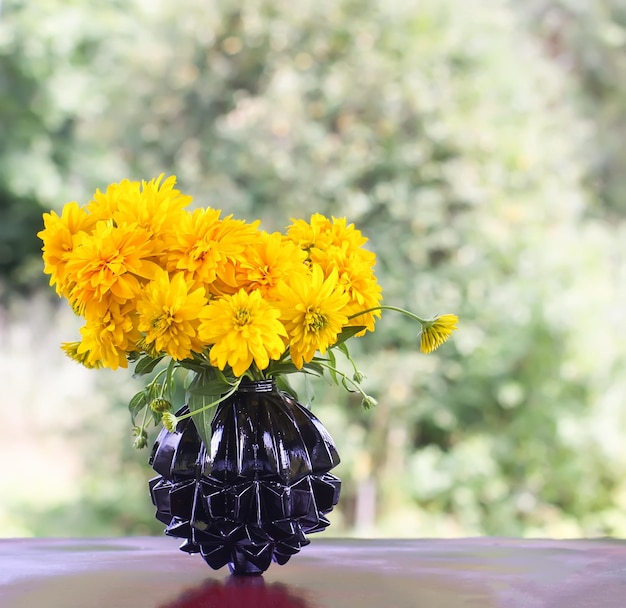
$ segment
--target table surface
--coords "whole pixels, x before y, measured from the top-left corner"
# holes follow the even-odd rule
[[[585,608],[626,608],[626,541],[606,539],[588,540],[531,540],[492,538],[441,540],[362,540],[315,538],[284,566],[273,564],[263,577],[231,577],[227,569],[212,571],[198,555],[188,555],[178,550],[178,541],[165,537],[135,537],[119,539],[0,539],[0,607],[5,608],[101,608],[237,608],[249,606],[257,608]]]

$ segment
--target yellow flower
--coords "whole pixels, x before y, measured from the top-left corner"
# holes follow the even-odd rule
[[[287,236],[302,249],[308,252],[313,248],[325,250],[328,246],[332,244],[333,238],[331,231],[332,224],[326,217],[318,213],[312,215],[309,222],[303,219],[291,219],[292,223],[287,229]]]
[[[457,328],[458,316],[453,314],[441,315],[430,321],[423,322],[422,327],[420,347],[420,351],[424,353],[431,353],[444,343],[452,334]]]
[[[172,175],[162,182],[164,176],[162,173],[158,178],[141,182],[124,180],[119,183],[109,185],[104,193],[98,189],[88,207],[93,216],[101,220],[113,220],[115,225],[132,224],[144,228],[154,242],[153,247],[156,252],[161,252],[163,248],[162,242],[163,236],[179,219],[181,212],[192,200],[191,196],[181,194],[179,190],[175,189],[176,177]]]
[[[88,360],[89,352],[83,352],[79,353],[80,341],[75,341],[73,342],[65,342],[61,344],[61,348],[68,357],[88,368],[98,368],[102,367],[101,361],[94,364],[90,364]]]
[[[360,254],[360,250],[350,249],[346,242],[341,246],[331,246],[325,251],[315,249],[311,251],[311,263],[320,265],[324,271],[325,276],[329,275],[332,270],[336,270],[338,274],[338,283],[350,297],[346,309],[346,314],[350,316],[362,311],[378,307],[382,298],[382,290],[372,269],[372,263],[368,256],[366,258]],[[381,316],[380,310],[375,310],[361,315],[350,321],[348,325],[364,325],[368,331],[374,331],[375,320]]]
[[[153,252],[149,237],[145,230],[135,225],[114,226],[110,223],[101,221],[96,226],[92,234],[81,232],[74,239],[74,248],[68,259],[66,270],[73,283],[69,296],[70,301],[82,314],[86,305],[93,301],[100,302],[107,296],[121,304],[136,297],[140,292],[142,282],[153,277],[158,267],[151,259]]]
[[[263,299],[259,291],[246,292],[241,288],[236,294],[224,296],[211,301],[202,314],[203,319],[199,331],[201,339],[208,344],[212,344],[210,355],[211,364],[222,370],[228,365],[232,368],[235,376],[240,376],[254,363],[259,370],[267,368],[271,360],[278,360],[284,352],[287,333],[279,319],[280,311]]]
[[[221,211],[209,208],[197,209],[192,213],[183,214],[174,228],[166,237],[166,247],[167,253],[163,258],[162,265],[170,272],[184,271],[186,280],[198,285],[205,285],[214,295],[236,291],[235,268],[237,261],[243,260],[243,253],[247,244],[257,237],[257,224],[249,224],[240,220],[234,220],[229,216],[223,220],[219,218]]]
[[[292,220],[292,224],[287,230],[288,237],[305,251],[310,252],[317,250],[325,252],[332,246],[343,247],[350,251],[358,251],[364,261],[373,266],[375,259],[374,254],[363,248],[368,239],[352,224],[347,225],[347,218],[329,218],[317,213],[312,215],[309,222],[302,220]]]
[[[139,314],[139,330],[144,333],[143,344],[153,353],[165,352],[177,361],[190,357],[193,352],[201,352],[203,347],[197,335],[200,314],[207,302],[203,288],[194,289],[185,279],[183,273],[177,273],[171,278],[165,270],[159,270],[154,279],[146,285],[141,298],[137,303],[137,310]]]
[[[68,275],[66,266],[69,257],[74,248],[74,237],[80,232],[90,232],[95,223],[84,208],[79,206],[77,202],[70,202],[64,206],[60,216],[53,211],[43,214],[44,229],[36,234],[43,242],[43,248],[44,272],[50,275],[50,286],[56,285],[57,295],[67,295],[71,281]]]
[[[236,278],[238,285],[248,292],[259,290],[264,298],[271,300],[276,299],[278,285],[282,282],[288,282],[291,275],[295,272],[309,273],[305,264],[306,253],[292,242],[286,239],[279,233],[269,234],[265,232],[260,232],[257,239],[246,248],[244,260],[238,265]]]
[[[85,325],[80,330],[82,339],[76,350],[76,355],[85,359],[81,362],[88,367],[107,367],[114,370],[119,367],[128,368],[127,354],[135,350],[137,341],[140,339],[141,335],[137,328],[137,317],[132,302],[121,305],[112,301],[108,310],[87,318]]]
[[[326,279],[320,266],[314,265],[309,276],[294,275],[289,285],[281,284],[279,288],[280,299],[278,303],[281,310],[281,319],[286,326],[289,337],[291,359],[296,367],[300,369],[304,362],[310,362],[318,350],[322,354],[336,342],[338,334],[348,322],[346,311],[346,307],[349,302],[349,296],[339,285],[337,272],[333,269]]]
[[[125,179],[118,183],[113,183],[107,186],[104,193],[98,188],[88,205],[88,209],[91,215],[98,221],[108,221],[113,220],[115,215],[128,204],[127,203],[140,195],[140,182]]]

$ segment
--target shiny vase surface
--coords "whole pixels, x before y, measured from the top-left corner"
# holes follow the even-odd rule
[[[234,574],[261,574],[274,562],[284,564],[305,545],[309,544],[306,534],[322,531],[330,524],[326,516],[339,501],[341,481],[329,471],[340,462],[334,441],[317,418],[288,394],[277,390],[273,380],[241,383],[236,393],[218,405],[211,426],[211,445],[207,448],[200,438],[192,418],[180,420],[174,432],[162,429],[155,442],[149,462],[158,475],[149,482],[150,493],[156,509],[156,518],[166,525],[165,534],[184,539],[181,550],[200,554],[210,567],[217,569],[227,565]],[[182,415],[189,410],[183,408],[176,415]]]

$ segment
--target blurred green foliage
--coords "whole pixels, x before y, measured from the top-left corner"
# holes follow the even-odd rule
[[[626,534],[626,452],[623,448],[626,346],[623,332],[625,289],[623,178],[624,72],[624,18],[617,1],[535,0],[522,6],[501,0],[462,4],[451,0],[344,0],[177,2],[132,0],[88,6],[72,0],[47,0],[36,4],[5,0],[0,18],[0,119],[4,126],[0,146],[1,273],[6,295],[21,283],[37,288],[39,243],[33,237],[41,211],[75,199],[85,203],[95,188],[126,177],[138,179],[173,173],[196,201],[249,219],[260,217],[266,229],[282,229],[291,217],[320,213],[348,217],[370,238],[386,300],[425,315],[456,311],[462,320],[456,338],[432,356],[418,355],[415,329],[405,319],[384,315],[375,334],[359,342],[356,356],[380,405],[370,413],[330,387],[318,386],[313,408],[336,437],[342,458],[343,496],[335,517],[334,533],[413,535],[583,535]],[[33,534],[128,534],[159,530],[142,495],[149,473],[145,452],[132,455],[123,426],[103,424],[101,415],[71,441],[84,464],[77,495],[52,507],[15,502],[8,515]],[[124,401],[133,391],[111,393],[108,416],[125,420]]]
[[[588,151],[588,184],[594,195],[591,209],[601,215],[623,217],[626,213],[626,157],[622,150],[626,132],[624,117],[624,99],[626,95],[626,56],[624,49],[626,42],[626,4],[620,0],[532,0],[525,5],[522,13],[543,42],[546,53],[565,71],[573,75],[577,89],[575,103],[592,119],[598,144]]]

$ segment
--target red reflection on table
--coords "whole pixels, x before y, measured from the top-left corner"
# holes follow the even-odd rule
[[[198,587],[189,590],[173,601],[163,605],[159,608],[240,608],[248,606],[258,608],[308,608],[307,602],[293,589],[284,584],[276,583],[266,585],[264,580],[261,576],[247,577],[232,576],[224,583],[217,581],[209,581]]]

